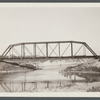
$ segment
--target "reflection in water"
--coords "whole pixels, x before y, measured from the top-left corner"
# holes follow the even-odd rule
[[[0,92],[32,92],[45,91],[49,91],[47,90],[51,91],[55,91],[60,88],[68,87],[69,88],[74,85],[74,82],[70,80],[69,81],[67,80],[57,80],[53,81],[55,80],[52,80],[48,81],[50,80],[44,81],[28,81],[28,77],[27,72],[20,73],[16,72],[18,73],[8,73],[10,74],[6,73],[2,73],[0,76],[1,76],[0,79]],[[16,80],[16,75],[17,77],[19,80]],[[23,78],[20,78],[21,77]]]
[[[61,72],[63,76],[68,77],[71,79],[72,79],[72,75],[74,77],[74,81],[79,81],[75,78],[77,77],[75,76],[82,77],[84,81],[89,82],[96,82],[100,81],[100,72],[84,71],[77,71],[73,70],[75,71],[71,70],[66,70],[68,71],[63,71]]]
[[[2,73],[0,76],[0,92],[37,92],[41,91],[39,92],[48,91],[54,91],[52,92],[56,91],[56,92],[61,90],[62,91],[66,91],[70,89],[72,90],[70,91],[73,91],[75,86],[76,91],[77,90],[80,89],[79,91],[81,91],[83,88],[86,92],[86,89],[84,89],[84,86],[80,86],[75,83],[81,83],[83,84],[84,82],[86,86],[86,82],[92,82],[96,81],[96,82],[100,80],[99,78],[100,74],[99,72],[95,72],[83,71],[68,70],[66,70],[68,71],[61,71],[61,73],[57,72],[61,75],[62,74],[65,78],[65,80],[58,80],[52,81],[54,80],[40,81],[41,80],[37,81],[29,81],[28,78],[30,77],[27,71],[25,72],[7,73]],[[88,91],[91,91],[98,90],[96,89],[92,87],[91,89],[90,87]],[[34,78],[33,74],[30,74],[33,78]],[[75,85],[76,87],[77,85],[77,89],[76,89]],[[34,73],[33,71],[32,73]],[[38,75],[37,73],[36,75]]]
[[[68,87],[69,88],[75,84],[71,81],[39,81],[37,82],[0,82],[0,85],[4,92],[33,92],[40,91],[43,90],[41,91],[52,90],[61,88]]]

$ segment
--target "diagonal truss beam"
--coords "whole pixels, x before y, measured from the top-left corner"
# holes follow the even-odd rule
[[[45,56],[46,55],[42,52],[42,48],[40,49],[36,44],[36,46],[43,55]],[[44,47],[43,46],[43,48],[44,48]]]
[[[25,46],[25,51],[26,49],[28,53],[32,56],[32,54],[30,50],[29,50],[27,46]]]
[[[76,55],[76,54],[80,51],[83,46],[82,44],[81,46],[74,55],[75,57]]]
[[[4,52],[2,55],[4,57],[8,54],[11,49],[12,49],[13,45],[10,45]]]
[[[13,52],[14,50],[15,52],[18,56],[21,56],[19,52],[18,53],[18,49],[17,51],[13,46],[12,50],[13,48]]]
[[[84,43],[85,47],[94,55],[92,56],[97,56],[97,54],[89,47],[90,46],[86,44],[88,43]]]
[[[62,54],[61,56],[63,56],[68,49],[71,44],[69,44]]]
[[[41,52],[43,55],[44,57],[45,55],[42,51],[44,50],[45,46],[44,44],[42,47],[43,48],[39,48],[38,44],[37,47],[39,51],[40,51],[38,55],[40,55]]]
[[[50,47],[52,51],[50,51],[52,52],[48,55],[51,56],[53,52],[54,52],[56,56],[58,56],[54,50],[57,48],[58,44],[53,48],[55,49],[52,49],[52,48],[49,44],[49,48]]]

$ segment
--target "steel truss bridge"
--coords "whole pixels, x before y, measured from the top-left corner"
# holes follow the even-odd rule
[[[5,58],[11,58],[9,59],[13,58],[14,60],[14,58],[21,59],[32,58],[30,59],[43,58],[63,58],[72,57],[70,58],[77,57],[97,57],[97,55],[90,47],[87,43],[78,41],[54,41],[50,42],[32,42],[20,43],[9,45],[7,49],[3,52],[2,57]]]

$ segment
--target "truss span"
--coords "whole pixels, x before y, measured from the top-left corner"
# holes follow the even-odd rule
[[[97,55],[90,47],[87,43],[78,41],[53,41],[51,42],[32,42],[20,43],[9,45],[7,49],[3,52],[2,57],[5,58],[19,58],[23,59],[28,58],[42,58],[40,57],[45,58],[58,58],[73,57],[71,58],[76,57],[85,57],[90,56],[97,57]]]

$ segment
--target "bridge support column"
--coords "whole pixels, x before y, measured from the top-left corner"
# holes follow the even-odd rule
[[[46,58],[48,58],[48,43],[46,43]]]
[[[36,57],[36,44],[35,42],[33,49],[33,55],[35,59]]]
[[[21,59],[24,58],[25,58],[25,44],[22,44],[21,47]]]
[[[59,59],[60,57],[60,42],[59,44]]]
[[[71,41],[71,57],[73,57],[73,43]]]

